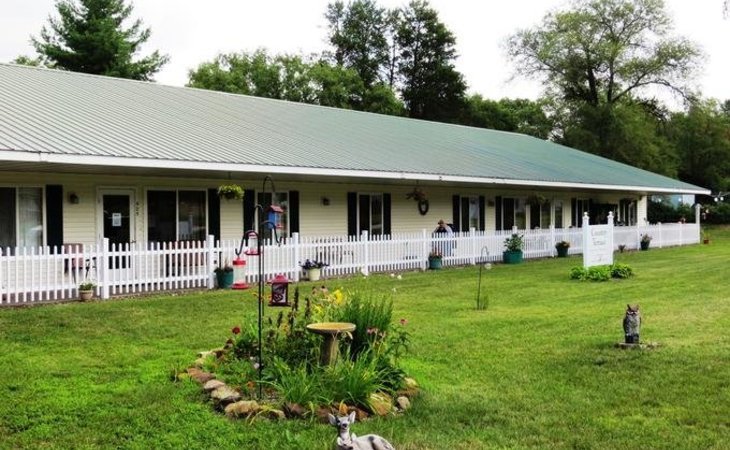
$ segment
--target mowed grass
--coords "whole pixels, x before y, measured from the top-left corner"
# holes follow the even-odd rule
[[[483,273],[482,285],[489,295],[489,309],[475,311],[477,266],[422,273],[404,273],[402,281],[383,274],[364,280],[326,280],[329,288],[359,286],[389,292],[395,289],[395,319],[406,318],[412,334],[412,350],[403,363],[424,389],[411,411],[400,417],[358,423],[353,428],[358,435],[373,432],[386,436],[399,449],[555,448],[600,449],[649,448],[682,449],[730,449],[730,228],[712,230],[712,244],[617,254],[617,260],[631,265],[637,274],[633,279],[598,283],[569,281],[568,268],[582,263],[580,257],[531,261],[515,266],[496,265]],[[256,306],[251,292],[205,292],[181,296],[166,296],[0,310],[0,448],[109,448],[332,449],[335,433],[331,427],[311,421],[265,422],[231,421],[212,409],[193,382],[172,383],[168,378],[172,367],[184,368],[199,351],[222,345],[232,326],[255,320]],[[624,351],[612,347],[623,338],[621,324],[626,303],[640,303],[643,317],[642,340],[662,344],[652,351]]]

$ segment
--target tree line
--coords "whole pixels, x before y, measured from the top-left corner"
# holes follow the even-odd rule
[[[426,0],[414,0],[402,7],[387,9],[374,0],[351,0],[330,2],[323,14],[326,24],[328,49],[317,55],[271,54],[264,49],[217,55],[189,72],[188,86],[214,90],[522,133],[545,139],[673,177],[717,191],[730,191],[730,102],[703,98],[690,83],[702,65],[702,52],[692,41],[672,33],[672,21],[662,0],[577,0],[565,9],[548,12],[537,26],[516,31],[506,39],[506,51],[519,76],[541,81],[545,91],[538,100],[506,98],[495,100],[468,93],[465,77],[455,68],[457,39]],[[132,9],[124,0],[58,0],[57,13],[32,41],[38,58],[20,57],[15,62],[148,81],[170,58],[156,51],[145,57],[136,56],[152,32],[137,19],[129,23]],[[685,104],[683,111],[672,111],[655,96],[658,91],[671,92]]]

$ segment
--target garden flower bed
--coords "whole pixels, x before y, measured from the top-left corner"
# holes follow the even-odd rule
[[[241,418],[263,417],[273,419],[314,417],[326,422],[328,414],[334,412],[345,413],[355,411],[359,420],[375,415],[383,416],[404,411],[410,407],[410,400],[418,391],[417,383],[402,370],[398,360],[407,351],[410,342],[406,318],[393,322],[392,298],[365,291],[344,292],[337,290],[331,292],[324,286],[315,289],[300,302],[299,288],[296,289],[291,307],[267,318],[262,329],[262,362],[258,360],[258,329],[254,323],[232,326],[230,337],[221,348],[199,353],[192,367],[177,375],[178,380],[189,378],[199,382],[215,407],[230,417]],[[338,335],[340,357],[330,364],[321,365],[320,344],[322,337],[307,330],[307,325],[327,322],[343,322],[355,325],[355,330]],[[258,368],[263,363],[261,380]]]

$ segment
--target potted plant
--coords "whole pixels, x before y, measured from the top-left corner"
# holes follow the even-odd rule
[[[442,259],[443,255],[439,250],[433,249],[430,253],[428,257],[429,269],[436,270],[441,269],[442,265]]]
[[[704,230],[701,231],[702,240],[703,244],[709,244],[710,242],[710,235]]]
[[[505,239],[504,244],[506,250],[503,253],[503,262],[507,264],[514,264],[521,263],[523,259],[523,254],[522,250],[524,243],[523,236],[516,233],[513,233],[511,236]]]
[[[649,249],[650,241],[651,243],[652,238],[653,237],[648,234],[644,234],[641,236],[640,243],[640,250],[645,251]]]
[[[570,248],[570,243],[566,241],[563,240],[563,241],[556,242],[555,247],[557,251],[557,256],[560,257],[567,257],[569,246]]]
[[[227,185],[219,185],[217,192],[219,197],[224,198],[230,200],[239,200],[243,199],[244,193],[243,189],[241,186],[234,184]]]
[[[312,259],[308,259],[303,263],[299,265],[307,272],[307,278],[311,281],[318,281],[321,277],[321,268],[329,265],[325,262]]]
[[[79,285],[79,296],[82,301],[87,301],[93,298],[94,293],[94,289],[97,285],[93,282],[89,281],[85,281]]]
[[[234,273],[233,268],[226,260],[223,266],[217,266],[214,270],[216,277],[218,288],[223,289],[227,289],[231,287],[233,283],[234,279]]]

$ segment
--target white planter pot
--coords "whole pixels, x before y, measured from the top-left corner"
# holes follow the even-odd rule
[[[321,270],[322,269],[318,268],[307,269],[307,278],[311,281],[316,281],[320,280],[321,274]]]

